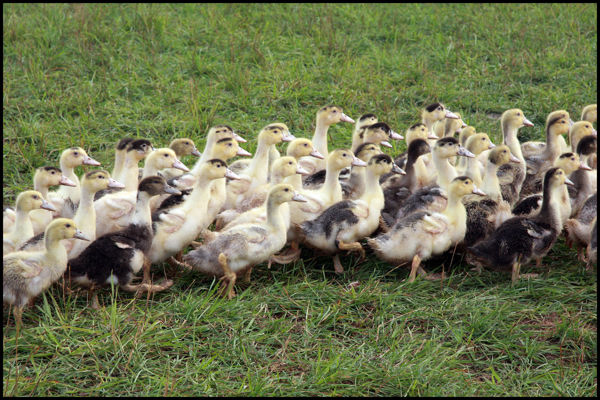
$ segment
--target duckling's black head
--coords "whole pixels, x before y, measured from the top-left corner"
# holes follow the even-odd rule
[[[375,155],[369,160],[369,165],[374,163],[377,164],[392,164],[393,162],[392,158],[388,155],[383,153]]]
[[[132,140],[127,146],[127,152],[132,151],[134,150],[145,153],[146,152],[153,147],[150,141],[146,139],[138,139],[136,140]]]
[[[458,140],[453,137],[445,137],[436,141],[436,146],[444,147],[449,145],[452,146],[459,145]]]
[[[391,130],[390,126],[387,123],[383,122],[378,122],[376,123],[366,127],[368,129],[373,129],[371,130],[377,129],[381,129],[387,133],[389,134]]]
[[[380,150],[377,146],[377,145],[371,142],[365,142],[360,145],[357,148],[354,153],[355,155],[356,156],[360,158],[359,155],[363,152]]]
[[[587,135],[580,140],[577,146],[577,152],[581,157],[582,155],[586,156],[597,152],[597,137],[591,135]]]
[[[146,178],[145,178],[139,183],[138,188],[138,194],[144,192],[152,196],[168,193],[169,194],[174,194],[178,195],[182,193],[178,190],[173,188],[166,183],[165,179],[159,176],[151,176]]]
[[[416,123],[412,125],[409,129],[410,130],[416,129],[416,128],[420,126],[424,126],[425,128],[425,124],[421,123]]]
[[[564,172],[558,167],[553,167],[548,170],[545,175],[543,183],[544,191],[545,191],[547,190],[545,189],[550,187],[550,183],[554,176],[560,173],[561,174]]]
[[[39,167],[38,169],[46,171],[50,173],[54,173],[54,174],[58,173],[60,174],[62,173],[60,169],[56,167],[52,166],[42,166],[44,167]]]
[[[359,119],[359,121],[363,121],[369,118],[377,118],[375,114],[371,113],[369,113],[362,115]]]
[[[116,149],[119,150],[124,150],[127,146],[130,143],[134,141],[134,139],[132,138],[122,138],[117,144]]]
[[[409,144],[407,152],[409,156],[416,158],[422,155],[429,153],[432,150],[426,140],[420,139],[415,139]]]
[[[224,161],[220,159],[215,159],[217,158],[209,160],[208,159],[208,163],[209,163],[216,167],[222,167],[227,168],[227,163]]]
[[[437,109],[439,110],[443,110],[445,108],[444,105],[438,102],[436,102],[425,107],[425,108],[428,112],[432,112]]]

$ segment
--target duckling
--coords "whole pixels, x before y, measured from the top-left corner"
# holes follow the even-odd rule
[[[459,145],[458,140],[452,137],[445,137],[436,141],[432,151],[433,156],[432,157],[437,173],[435,180],[436,182],[442,189],[447,190],[450,183],[457,175],[456,169],[450,164],[449,159],[455,156],[463,156],[471,158],[475,158],[474,154],[465,148]]]
[[[289,129],[286,124],[282,123],[276,123],[270,125],[279,126],[283,131],[283,142],[291,142],[297,138],[290,133]],[[281,155],[276,146],[271,146],[269,150],[268,167],[268,171],[271,171],[272,166],[273,162],[281,156]]]
[[[509,148],[512,155],[519,159],[520,163],[508,163],[501,166],[498,170],[497,176],[500,182],[503,199],[513,206],[519,198],[519,194],[526,175],[526,166],[519,141],[517,137],[518,131],[521,127],[534,125],[524,115],[523,111],[519,109],[509,109],[504,112],[501,117],[501,128],[503,136],[502,144],[506,144]]]
[[[434,124],[438,121],[443,121],[445,118],[450,119],[457,119],[460,117],[449,110],[441,103],[434,103],[427,106],[422,112],[422,123],[426,125],[428,131],[432,136],[434,135],[439,138],[435,133],[434,128]],[[433,147],[434,142],[428,141],[429,145]]]
[[[440,254],[446,251],[453,245],[462,241],[466,232],[466,210],[461,201],[463,196],[470,193],[486,195],[475,186],[470,178],[464,176],[460,176],[453,179],[449,187],[448,203],[446,209],[440,213],[433,213],[425,211],[415,212],[397,221],[389,231],[374,238],[367,239],[368,243],[375,252],[378,258],[395,263],[404,263],[412,260],[412,265],[409,282],[414,281],[417,272],[423,275],[427,274],[420,265],[421,261],[426,260],[435,254]]]
[[[304,242],[312,247],[334,255],[334,268],[336,273],[343,273],[343,268],[339,258],[338,250],[360,251],[361,259],[365,256],[364,250],[358,241],[374,232],[379,224],[380,212],[384,205],[384,197],[382,189],[379,183],[379,178],[382,174],[390,172],[394,168],[399,172],[400,170],[393,162],[390,156],[383,154],[376,154],[371,156],[366,169],[366,186],[363,194],[355,200],[346,200],[336,203],[329,207],[315,219],[303,222],[300,226]]]
[[[291,142],[288,146],[286,154],[288,156],[294,157],[297,163],[301,159],[299,158],[306,156],[310,156],[322,159],[324,158],[314,147],[312,143],[309,139],[303,138],[298,138]],[[284,179],[284,183],[288,183],[292,185],[295,190],[302,189],[302,181],[301,174],[293,174]],[[271,178],[269,181],[271,182]]]
[[[479,187],[482,183],[481,166],[477,158],[477,156],[486,150],[490,150],[496,147],[491,141],[486,133],[478,133],[469,137],[466,142],[466,149],[473,153],[475,157],[466,157],[459,159],[459,164],[456,168],[457,174],[463,174],[470,177],[474,182],[475,185]]]
[[[61,277],[67,268],[67,252],[60,240],[74,238],[82,240],[89,240],[78,230],[74,221],[64,218],[54,219],[45,229],[45,250],[35,252],[21,251],[12,253],[3,257],[3,303],[13,306],[17,329],[22,325],[21,315],[23,309],[29,302]]]
[[[474,127],[472,126],[468,126],[464,128],[460,131],[459,138],[458,138],[460,146],[466,146],[466,142],[469,137],[477,133]]]
[[[567,233],[567,243],[570,248],[573,244],[576,246],[579,260],[583,262],[590,262],[584,258],[584,250],[590,242],[597,216],[597,193],[592,194],[594,195],[589,196],[575,217],[565,221],[564,225]]]
[[[574,187],[569,187],[569,195],[571,199],[571,205],[572,215],[576,215],[587,198],[597,190],[597,170],[581,167],[570,174],[569,178],[574,182]],[[577,152],[582,166],[589,166],[589,160],[591,156],[597,154],[597,137],[589,135],[580,140],[577,147]]]
[[[3,234],[3,254],[5,255],[16,250],[22,244],[29,239],[34,236],[33,226],[29,217],[29,212],[36,209],[42,209],[50,211],[56,211],[55,207],[44,199],[40,192],[31,190],[20,193],[17,197],[16,206],[16,217],[14,226],[10,232]]]
[[[438,138],[452,136],[453,138],[455,134],[460,134],[463,128],[467,127],[467,126],[462,119],[460,113],[453,113],[459,118],[446,118],[439,120],[434,123],[433,130],[435,134]]]
[[[422,123],[416,123],[407,129],[405,136],[406,140],[407,150],[413,140],[420,139],[431,139],[436,140],[439,138],[434,134],[430,134],[427,129],[426,125]],[[408,150],[399,155],[394,161],[396,165],[402,168],[406,169],[406,163],[408,152]],[[430,159],[426,162],[424,157],[422,160],[429,166],[432,162]]]
[[[205,147],[199,160],[197,160],[192,169],[190,174],[185,175],[195,176],[199,174],[202,164],[214,158],[213,149],[216,143],[220,140],[229,138],[234,139],[239,143],[243,143],[247,141],[234,132],[234,131],[229,125],[221,124],[210,128],[207,134]],[[187,182],[185,186],[190,187],[194,186],[194,182]],[[184,185],[181,181],[180,184]]]
[[[162,176],[166,180],[167,178],[163,176],[160,171],[167,169],[174,169],[186,172],[191,172],[177,157],[175,151],[169,148],[160,148],[151,152],[146,158],[144,166],[140,180],[150,176],[156,176],[154,175]],[[153,198],[150,202],[151,210],[155,211],[159,206],[169,195],[161,195]],[[133,205],[133,197],[131,197],[132,201],[132,207]]]
[[[280,210],[281,204],[291,201],[304,201],[303,196],[296,192],[290,184],[280,184],[275,186],[270,190],[267,200],[267,221],[263,223],[254,223],[242,224],[225,231],[211,234],[212,240],[200,247],[187,253],[182,260],[194,270],[217,277],[221,277],[228,285],[223,287],[225,293],[231,298],[236,295],[233,288],[238,275],[245,272],[247,280],[253,266],[266,261],[276,252],[283,248],[286,242],[286,228]]]
[[[154,234],[148,256],[151,263],[161,262],[179,252],[197,238],[201,231],[207,227],[213,220],[208,220],[206,212],[208,205],[210,194],[209,184],[212,180],[227,177],[231,179],[238,179],[237,175],[227,168],[227,164],[223,160],[213,159],[208,161],[203,165],[192,192],[182,204],[163,213],[152,215]]]
[[[328,130],[330,126],[339,122],[343,122],[356,123],[353,119],[344,114],[342,108],[331,105],[320,108],[316,115],[316,126],[312,141],[315,149],[327,159],[328,154],[327,137]],[[326,168],[326,164],[325,160],[304,157],[299,160],[299,165],[311,174]]]
[[[597,121],[597,104],[591,104],[587,106],[582,110],[581,120],[584,120],[589,122],[594,123]]]
[[[97,294],[93,292],[95,288],[108,284],[118,284],[123,290],[134,291],[144,289],[151,292],[164,290],[172,285],[172,281],[167,281],[159,285],[150,285],[150,264],[147,258],[152,242],[153,236],[151,222],[150,199],[154,196],[164,193],[179,194],[179,191],[167,185],[163,177],[151,176],[143,179],[139,184],[136,199],[135,211],[128,225],[122,230],[98,236],[96,240],[89,244],[80,255],[69,262],[70,266],[68,273],[69,282],[74,282],[87,287],[92,294],[92,308],[98,308]],[[144,278],[141,285],[134,286],[130,284],[132,278],[143,266]]]
[[[585,136],[592,135],[597,137],[597,133],[596,129],[594,129],[592,124],[588,121],[578,121],[572,125],[569,131],[569,140],[571,147],[571,152],[576,152],[579,141]]]
[[[542,143],[539,147],[533,150],[531,146],[527,146],[533,142],[527,142],[521,145],[525,159],[527,163],[527,170],[528,174],[539,174],[543,176],[546,169],[550,168],[555,159],[562,153],[569,151],[563,136],[569,132],[570,127],[573,123],[568,114],[565,110],[559,110],[553,112],[548,115],[546,123],[546,143]]]
[[[355,149],[363,142],[359,135],[363,127],[367,126],[372,125],[378,122],[378,119],[375,114],[368,113],[361,116],[356,122],[352,137],[352,142],[351,149]]]
[[[467,213],[467,228],[463,244],[471,246],[485,238],[506,220],[512,216],[510,205],[506,201],[502,199],[500,184],[497,175],[497,171],[500,166],[510,162],[520,163],[519,159],[512,155],[507,145],[501,145],[494,148],[490,151],[481,188],[486,195],[483,199],[481,196],[469,195],[465,196],[463,199]]]
[[[516,217],[510,218],[501,225],[487,238],[468,249],[467,262],[480,266],[485,266],[495,269],[501,269],[512,268],[512,280],[514,284],[519,278],[520,266],[533,258],[537,259],[539,264],[542,258],[553,246],[562,228],[560,220],[560,214],[558,198],[562,189],[563,184],[572,184],[560,168],[554,167],[546,172],[543,184],[543,203],[540,212],[532,218]]]
[[[364,193],[366,185],[366,168],[360,167],[352,167],[349,179],[345,180],[341,182],[342,186],[343,196],[344,199],[358,199]],[[366,163],[375,155],[382,154],[381,150],[377,144],[368,142],[365,142],[358,147],[355,152],[355,156]],[[401,173],[405,172],[396,167],[393,172],[402,171]],[[392,172],[391,168],[388,172]]]
[[[542,180],[529,181],[529,186],[525,186],[528,182],[526,179],[522,191],[524,193],[530,193],[516,204],[513,209],[514,216],[531,216],[539,211],[543,200],[542,191],[543,187]],[[588,166],[581,162],[578,155],[570,152],[560,155],[555,161],[553,166],[561,168],[568,176],[578,169],[591,170]],[[563,185],[563,192],[560,197],[561,224],[564,224],[571,214],[572,208],[567,187]],[[575,181],[571,179],[576,185]]]
[[[111,174],[112,177],[119,176],[121,174],[127,151],[127,146],[135,139],[126,137],[120,140],[117,144],[115,150],[115,158],[113,170]]]
[[[124,191],[131,192],[135,191],[137,189],[139,182],[139,175],[138,166],[139,162],[147,157],[154,149],[150,141],[146,139],[135,139],[125,144],[125,149],[123,155],[123,160],[120,167],[115,169],[114,173],[112,176],[115,180],[124,184],[125,186]],[[96,200],[111,191],[107,192],[99,191]],[[123,140],[116,146],[118,147],[123,145]]]
[[[170,143],[169,148],[175,152],[177,159],[181,160],[185,156],[189,155],[193,155],[196,157],[201,157],[201,153],[197,149],[194,143],[191,139],[187,138],[178,138],[180,139],[175,139]],[[160,170],[160,176],[162,176],[168,181],[171,179],[181,176],[183,173],[181,169],[173,168],[167,168]]]

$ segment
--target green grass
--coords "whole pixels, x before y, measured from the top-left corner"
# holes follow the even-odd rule
[[[339,105],[353,118],[370,111],[400,132],[419,120],[421,106],[440,100],[471,125],[500,141],[499,123],[493,115],[518,106],[536,126],[522,130],[522,140],[541,138],[547,113],[566,108],[577,121],[584,105],[596,102],[597,10],[595,4],[451,5],[266,4],[248,5],[11,5],[3,7],[3,168],[3,203],[13,203],[17,192],[31,187],[34,167],[57,164],[62,149],[79,144],[111,170],[114,145],[122,136],[147,137],[158,147],[177,137],[191,137],[202,150],[208,127],[226,122],[250,139],[244,148],[254,151],[256,133],[269,122],[284,121],[296,136],[312,136],[316,109],[327,104]],[[294,265],[256,268],[250,287],[237,286],[238,297],[230,302],[215,296],[216,281],[194,274],[182,274],[171,289],[147,299],[108,289],[99,296],[105,307],[97,313],[88,308],[85,293],[66,294],[56,285],[24,313],[24,330],[17,342],[12,317],[3,319],[3,395],[499,395],[544,395],[593,396],[597,390],[597,283],[561,240],[545,259],[541,278],[510,284],[510,275],[485,272],[477,277],[457,255],[449,278],[442,283],[419,280],[406,284],[407,268],[394,269],[368,253],[368,261],[357,265],[354,256],[342,257],[346,273],[335,275],[329,258],[312,258],[309,251]],[[350,146],[351,124],[332,126],[330,148]],[[394,144],[393,155],[405,149],[405,142]],[[425,267],[434,271],[441,262],[433,260]],[[352,281],[360,281],[358,288],[347,288]]]

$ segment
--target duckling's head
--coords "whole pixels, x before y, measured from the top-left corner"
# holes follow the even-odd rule
[[[597,136],[597,132],[594,128],[591,122],[584,120],[573,123],[571,127],[569,133],[572,142],[578,143],[581,138],[588,135],[592,135]]]
[[[378,122],[378,123],[371,125],[363,127],[359,133],[359,137],[365,142],[369,142],[379,144],[383,146],[391,148],[392,146],[388,141],[390,134],[391,128],[386,123],[382,122]]]
[[[51,204],[45,201],[42,196],[40,192],[32,190],[28,190],[20,193],[17,198],[16,202],[16,206],[17,210],[27,212],[37,209],[43,209],[51,211],[56,211],[56,208]]]
[[[355,123],[353,119],[344,114],[342,108],[332,105],[321,107],[317,113],[317,122],[323,124],[327,126],[340,122],[344,122]]]
[[[193,155],[197,157],[201,157],[201,153],[197,149],[194,143],[191,139],[187,138],[178,138],[180,139],[175,139],[170,143],[169,148],[173,150],[178,158],[188,155]]]
[[[460,176],[453,179],[449,187],[449,191],[451,196],[455,196],[457,198],[461,198],[468,194],[475,194],[485,196],[486,194],[482,191],[476,187],[472,179],[466,176]]]
[[[268,126],[272,128],[271,129],[277,128],[281,130],[282,132],[283,138],[282,136],[282,141],[286,142],[290,142],[296,139],[296,137],[290,133],[290,131],[287,125],[283,123],[279,122],[275,122],[277,123],[272,123]]]
[[[463,121],[460,113],[453,113],[459,118],[446,118],[444,125],[444,132],[445,136],[453,136],[458,133],[459,135],[467,125]]]
[[[597,152],[597,136],[589,135],[582,138],[579,142],[577,146],[577,153],[581,158],[586,157]]]
[[[559,167],[568,175],[577,170],[577,169],[590,170],[592,169],[586,164],[581,162],[579,156],[576,154],[571,152],[562,153],[554,162],[554,167]]]
[[[328,154],[327,162],[327,166],[331,168],[336,171],[339,171],[352,165],[357,166],[367,166],[366,162],[363,161],[355,157],[351,150],[347,149],[337,149]]]
[[[109,173],[104,170],[95,170],[86,173],[83,176],[81,184],[83,189],[84,188],[91,193],[95,193],[101,190],[104,190],[110,187],[113,188],[123,188],[126,186],[121,183],[111,178]]]
[[[414,140],[419,139],[438,139],[438,137],[430,133],[424,123],[416,123],[407,129],[405,137],[408,145]]]
[[[85,236],[81,231],[79,231],[75,223],[72,219],[64,218],[56,218],[46,227],[45,232],[45,237],[51,240],[58,240],[74,238],[89,241],[90,239]]]
[[[240,177],[231,170],[227,168],[227,163],[220,159],[211,159],[206,162],[202,167],[201,175],[206,176],[210,180],[218,179],[226,177],[230,179],[240,179]]]
[[[300,166],[298,164],[295,158],[290,156],[284,156],[277,159],[271,166],[272,174],[275,174],[283,178],[293,175],[297,173],[303,175],[309,175],[309,172]]]
[[[263,143],[268,146],[278,144],[282,142],[284,137],[284,131],[279,124],[269,124],[261,130],[258,136],[258,142]]]
[[[145,178],[139,183],[138,188],[138,196],[140,193],[144,193],[149,196],[154,196],[164,194],[171,194],[180,195],[181,193],[180,191],[170,186],[166,183],[165,179],[159,176],[152,176]]]
[[[285,202],[293,201],[306,202],[307,200],[301,195],[295,191],[292,185],[288,184],[278,184],[273,186],[269,192],[267,202],[269,203],[273,203],[277,205],[281,204]]]
[[[232,138],[224,138],[217,141],[214,146],[212,155],[216,158],[218,158],[226,161],[236,156],[251,156],[252,154],[241,148],[236,140]]]
[[[407,151],[408,157],[415,160],[419,157],[423,155],[431,152],[431,149],[429,145],[426,140],[419,138],[413,140],[409,145]]]
[[[378,145],[374,143],[369,142],[365,142],[360,145],[356,150],[354,155],[363,161],[368,162],[372,156],[382,153]]]
[[[465,148],[459,145],[458,140],[452,137],[445,137],[436,141],[432,152],[440,158],[447,158],[459,155],[459,156],[474,157],[474,154]]]
[[[546,193],[546,188],[554,189],[559,187],[564,184],[574,186],[573,182],[568,179],[566,174],[561,168],[557,167],[553,167],[548,170],[545,175],[543,185],[544,189],[544,193]]]
[[[314,148],[311,140],[306,138],[297,138],[288,145],[286,154],[293,157],[297,159],[304,156],[312,156],[320,159],[324,159],[324,156]]]
[[[59,168],[50,166],[38,167],[34,176],[34,181],[36,185],[48,187],[58,185],[62,185],[74,187],[75,183],[65,176],[64,176]]]
[[[116,149],[117,152],[124,152],[126,149],[129,143],[130,143],[135,140],[133,138],[125,137],[127,138],[123,138],[117,142]]]
[[[476,134],[476,129],[472,126],[465,126],[467,127],[463,128],[459,135],[459,141],[460,145],[465,146],[468,138],[473,135]]]
[[[511,109],[507,110],[502,114],[501,119],[501,127],[508,127],[513,129],[517,129],[526,126],[534,126],[532,122],[527,119],[524,115],[523,111],[515,108],[516,109]]]
[[[361,128],[365,126],[372,125],[378,122],[376,115],[371,113],[366,113],[368,114],[363,114],[356,122],[355,130],[359,130]]]
[[[102,165],[97,161],[88,156],[86,152],[82,148],[78,147],[72,147],[63,151],[60,158],[60,165],[70,168],[74,168],[81,165],[88,165],[97,166]]]
[[[506,144],[497,146],[489,153],[488,160],[492,163],[499,167],[500,166],[510,162],[520,163],[520,160],[511,153],[509,148]]]
[[[174,151],[169,148],[160,148],[150,153],[146,160],[146,163],[152,165],[157,169],[170,168],[174,168],[189,172],[189,170],[177,157]]]
[[[597,104],[592,104],[587,106],[583,108],[581,119],[589,122],[593,123],[597,121]]]
[[[126,152],[134,157],[135,160],[139,161],[147,157],[154,149],[150,141],[146,139],[137,139],[128,143]]]
[[[471,152],[476,155],[478,155],[485,150],[492,149],[496,147],[491,141],[486,133],[479,133],[472,135],[467,139],[465,147]]]
[[[570,128],[572,120],[571,120],[567,111],[563,110],[557,110],[559,111],[554,111],[549,114],[546,121],[546,132],[557,136],[560,135],[567,134]]]
[[[386,174],[392,171],[405,175],[406,173],[393,162],[392,158],[388,155],[381,153],[372,156],[368,161],[367,170],[371,172],[374,175],[378,177],[382,175]]]
[[[432,123],[436,121],[439,121],[445,118],[453,119],[457,119],[459,117],[454,113],[453,113],[445,107],[442,103],[436,102],[425,107],[422,113],[423,120],[429,121]]]

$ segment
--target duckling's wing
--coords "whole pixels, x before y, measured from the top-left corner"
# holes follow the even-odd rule
[[[101,200],[106,208],[107,213],[108,217],[112,219],[116,219],[129,214],[134,209],[135,205],[135,201],[128,197],[103,197]]]
[[[178,230],[182,226],[185,221],[185,215],[181,215],[181,213],[176,213],[180,210],[173,210],[173,212],[163,213],[158,216],[160,223],[161,228],[165,230],[165,232],[172,233]]]
[[[35,277],[41,274],[43,270],[43,266],[35,259],[19,257],[19,253],[12,256],[4,257],[3,263],[4,265],[4,270],[11,270],[13,275],[17,274],[23,278],[28,279]]]
[[[318,197],[314,197],[310,194],[306,192],[302,192],[302,195],[306,198],[307,202],[298,203],[297,207],[302,211],[306,213],[310,213],[314,214],[321,213],[324,209],[323,203],[319,201]]]

